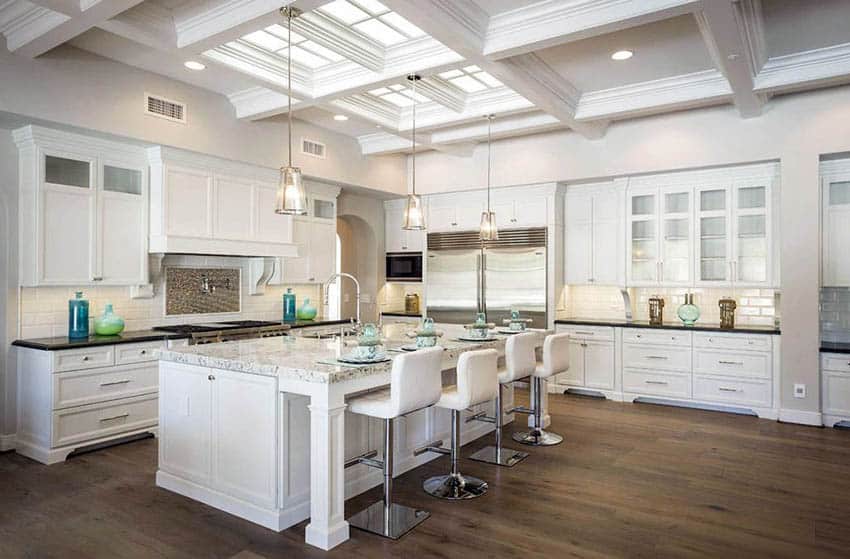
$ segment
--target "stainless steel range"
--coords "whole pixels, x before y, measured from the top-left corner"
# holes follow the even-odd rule
[[[189,341],[190,345],[197,345],[237,340],[281,336],[287,335],[292,326],[277,322],[249,320],[238,320],[234,321],[228,321],[192,324],[166,325],[152,328],[155,330],[190,335]]]

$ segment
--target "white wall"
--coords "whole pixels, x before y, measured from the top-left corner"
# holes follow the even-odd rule
[[[9,343],[17,337],[18,313],[17,268],[17,151],[9,133],[0,129],[0,450],[11,448],[11,438],[16,430],[16,370],[14,352],[10,351]]]
[[[62,46],[35,60],[13,55],[0,48],[0,111],[138,140],[151,144],[163,144],[269,167],[278,167],[286,161],[286,123],[278,121],[253,122],[236,120],[231,104],[225,97],[191,85],[138,69],[68,46]],[[326,180],[393,192],[404,192],[405,161],[403,156],[363,157],[356,140],[296,119],[293,137],[295,144],[293,160],[307,175]],[[187,103],[188,124],[176,123],[143,114],[145,92]],[[327,144],[328,154],[325,160],[300,154],[301,135]]]
[[[780,238],[782,342],[782,409],[803,411],[787,418],[814,421],[820,404],[818,366],[819,206],[818,155],[850,150],[850,87],[840,87],[781,97],[771,100],[761,118],[741,119],[733,106],[722,106],[614,123],[602,139],[591,142],[568,130],[499,141],[494,144],[493,177],[497,186],[580,180],[672,170],[774,160],[781,162]],[[486,148],[480,144],[471,158],[465,159],[434,152],[422,153],[417,159],[417,190],[423,193],[479,188],[485,184]],[[793,398],[793,383],[807,384],[807,398]]]
[[[382,201],[371,197],[343,192],[338,199],[338,232],[340,236],[342,251],[341,271],[353,274],[360,281],[363,300],[361,307],[362,320],[375,322],[378,318],[378,295],[380,288],[384,283],[384,213]],[[343,279],[342,290],[343,301],[342,308],[342,317],[353,316],[355,308],[355,291],[351,282]]]

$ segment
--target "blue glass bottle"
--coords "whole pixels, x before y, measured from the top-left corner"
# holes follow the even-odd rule
[[[83,292],[80,291],[75,293],[75,298],[69,301],[69,314],[68,337],[73,339],[88,338],[89,334],[89,301],[83,298]]]
[[[296,297],[291,288],[287,288],[286,292],[283,296],[283,322],[296,322]]]

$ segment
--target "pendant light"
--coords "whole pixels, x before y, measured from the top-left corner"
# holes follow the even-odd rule
[[[409,230],[422,230],[426,229],[425,217],[422,205],[421,197],[416,194],[416,82],[422,78],[418,75],[414,74],[410,74],[407,78],[412,83],[412,96],[413,100],[412,113],[412,187],[411,191],[408,195],[404,215],[402,229]]]
[[[480,232],[480,239],[483,241],[491,241],[499,239],[498,231],[496,221],[495,212],[491,211],[490,204],[491,178],[491,131],[492,121],[496,118],[492,114],[486,116],[488,122],[487,127],[487,206],[485,211],[481,213]]]
[[[292,165],[292,71],[291,67],[292,51],[291,27],[292,19],[302,13],[297,8],[291,7],[281,8],[281,14],[287,18],[288,47],[287,51],[288,105],[288,165],[280,169],[280,176],[276,199],[275,212],[279,214],[296,215],[307,215],[307,201],[300,168]]]

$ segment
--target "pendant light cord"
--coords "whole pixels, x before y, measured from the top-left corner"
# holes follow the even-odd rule
[[[288,35],[287,65],[288,81],[288,93],[287,97],[288,115],[288,166],[292,168],[292,82],[292,75],[291,66],[292,54],[291,50],[292,46],[291,32],[292,14],[292,9],[287,7],[287,17],[288,23],[287,27]]]
[[[412,195],[416,194],[416,149],[416,107],[417,103],[416,96],[416,85],[417,77],[414,73],[412,76],[412,92],[413,100],[412,115],[413,119],[412,132]]]
[[[490,199],[491,177],[491,124],[492,126],[493,115],[488,115],[488,127],[487,131],[488,147],[487,172],[487,204],[488,218],[490,211]]]

